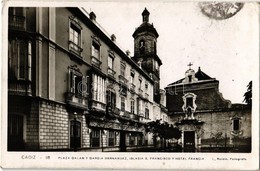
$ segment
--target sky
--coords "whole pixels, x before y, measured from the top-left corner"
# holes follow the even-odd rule
[[[157,42],[157,54],[161,59],[163,64],[160,68],[161,73],[161,88],[165,87],[169,84],[184,77],[185,72],[189,67],[187,66],[191,61],[193,70],[197,71],[199,67],[208,75],[219,80],[219,89],[225,99],[231,100],[232,103],[242,103],[243,99],[243,94],[246,92],[249,81],[254,80],[258,74],[259,62],[259,10],[256,3],[246,3],[238,13],[229,19],[221,20],[216,20],[208,17],[201,12],[198,2],[177,2],[163,1],[157,2],[153,1],[149,3],[143,1],[139,2],[135,1],[118,2],[91,2],[84,4],[84,8],[89,12],[93,11],[96,15],[96,20],[106,31],[109,35],[116,34],[116,41],[124,51],[129,50],[132,57],[134,54],[134,40],[132,35],[135,30],[142,22],[142,12],[146,6],[150,14],[149,22],[153,24],[159,34]]]

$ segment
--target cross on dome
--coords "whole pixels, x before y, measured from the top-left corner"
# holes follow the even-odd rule
[[[194,65],[190,62],[187,66],[189,66],[189,68],[190,70],[192,65]]]

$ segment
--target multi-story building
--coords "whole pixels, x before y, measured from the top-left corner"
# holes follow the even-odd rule
[[[160,60],[156,53],[156,41],[158,34],[154,28],[149,22],[149,12],[145,9],[143,13],[144,23],[134,32],[135,43],[135,56],[131,58],[129,52],[125,52],[117,45],[115,34],[109,35],[98,25],[94,12],[88,13],[82,8],[33,8],[11,7],[9,11],[8,36],[8,150],[60,150],[79,149],[89,151],[124,151],[147,146],[152,144],[151,135],[145,132],[145,123],[155,119],[155,106],[158,106],[158,112],[164,111],[163,117],[167,116],[167,110],[160,104],[159,73]],[[140,43],[139,52],[136,48]],[[137,63],[132,59],[138,59]]]

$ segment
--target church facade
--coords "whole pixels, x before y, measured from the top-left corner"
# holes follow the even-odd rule
[[[166,96],[167,108],[169,111],[169,120],[177,125],[182,132],[182,137],[179,142],[185,151],[211,151],[213,150],[225,152],[251,152],[251,107],[243,104],[232,104],[229,100],[225,100],[219,90],[219,81],[214,78],[212,78],[203,72],[199,66],[197,73],[191,68],[185,72],[185,77],[168,85],[165,89],[167,94]]]

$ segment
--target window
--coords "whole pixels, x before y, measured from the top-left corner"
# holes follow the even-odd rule
[[[149,110],[147,106],[145,109],[145,118],[149,119]]]
[[[31,42],[27,42],[23,40],[10,40],[8,43],[8,60],[9,68],[8,73],[9,71],[9,79],[14,79],[14,78],[22,80],[31,80],[31,64],[32,54],[31,50],[32,50],[31,46]]]
[[[106,93],[105,79],[100,76],[96,74],[93,74],[92,77],[93,81],[92,84],[93,88],[92,95],[92,99],[99,102],[104,103],[105,103],[105,91]]]
[[[76,22],[75,21],[71,21],[70,23],[69,34],[69,42],[70,40],[69,46],[69,50],[71,50],[77,54],[77,55],[81,55],[80,54],[82,50],[81,45],[81,29],[76,26],[76,24],[72,24]]]
[[[87,94],[87,77],[82,75],[81,73],[73,68],[71,68],[69,69],[70,79],[70,92],[74,94],[77,97],[84,96],[84,98]]]
[[[100,59],[100,45],[94,41],[92,41],[92,56],[98,59]]]
[[[124,113],[125,109],[125,98],[123,97],[121,97],[121,111],[123,111]]]
[[[148,91],[148,83],[146,81],[145,86],[146,91]]]
[[[188,76],[189,82],[192,82],[192,75],[190,75]]]
[[[140,76],[139,81],[139,89],[143,88],[142,87],[142,80]]]
[[[132,70],[131,72],[130,83],[134,84],[132,83],[134,83],[134,78],[135,74]]]
[[[124,63],[121,63],[120,71],[120,75],[125,76],[125,71],[126,67]]]
[[[159,68],[158,62],[156,61],[154,61],[155,65],[155,69],[158,70]]]
[[[131,113],[134,114],[135,112],[135,101],[133,100],[131,100]]]
[[[108,146],[114,146],[116,144],[115,131],[109,131],[109,135],[108,138],[109,136],[108,141]]]
[[[111,69],[115,68],[114,67],[114,58],[110,56],[108,56],[108,67]]]
[[[143,101],[139,99],[138,102],[138,106],[137,111],[138,109],[138,113],[140,116],[144,116],[143,105]]]
[[[94,147],[99,147],[100,145],[100,130],[92,130],[91,133],[91,146]]]
[[[233,119],[233,131],[237,132],[238,131],[240,130],[240,119]]]
[[[187,99],[186,97],[186,107],[190,107],[188,106],[193,107],[193,98],[192,97],[188,97]]]
[[[70,23],[70,33],[69,40],[75,44],[76,45],[80,46],[80,31],[74,24]]]
[[[25,30],[25,8],[19,7],[11,7],[10,6],[9,11],[8,17],[9,21],[8,23],[10,28],[13,29],[21,30]]]
[[[157,51],[156,42],[154,42],[154,52],[156,55]]]
[[[109,106],[113,109],[115,109],[116,105],[116,94],[115,93],[111,91],[107,91],[107,105]]]
[[[144,54],[145,50],[145,42],[146,41],[142,40],[139,42],[139,46],[140,54]]]

